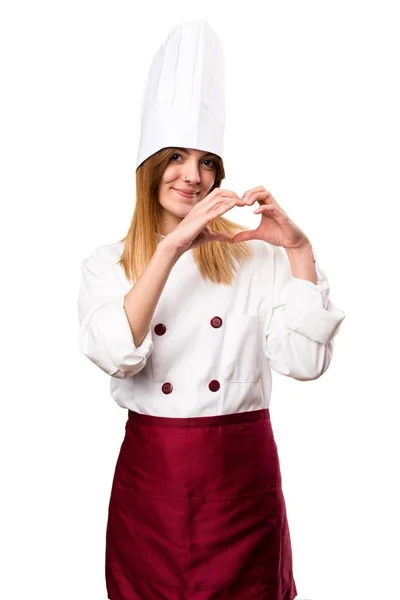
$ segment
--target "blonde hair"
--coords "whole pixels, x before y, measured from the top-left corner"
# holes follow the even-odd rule
[[[164,171],[176,150],[175,148],[165,148],[152,155],[139,166],[136,171],[136,205],[130,226],[127,235],[119,241],[124,242],[124,248],[119,263],[123,268],[127,279],[133,281],[140,277],[154,253],[157,246],[156,232],[161,232],[161,206],[158,200],[158,188]],[[240,264],[254,253],[246,242],[228,243],[214,241],[208,242],[193,250],[193,257],[202,276],[215,283],[231,285],[236,272],[235,260]],[[210,227],[215,231],[233,234],[248,229],[221,216],[209,222]],[[220,186],[222,181],[225,177],[223,162],[220,157],[216,157],[216,177],[210,192],[215,188]]]

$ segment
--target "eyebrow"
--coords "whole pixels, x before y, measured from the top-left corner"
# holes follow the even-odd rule
[[[202,155],[202,158],[204,158],[204,156],[211,156],[215,157],[218,156],[213,153],[207,152]],[[176,147],[176,149],[181,151],[187,154],[189,154],[188,153],[187,149],[179,147]]]

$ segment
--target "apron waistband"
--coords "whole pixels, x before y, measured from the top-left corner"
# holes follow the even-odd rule
[[[184,428],[191,427],[205,427],[227,425],[270,420],[270,412],[268,408],[251,411],[247,411],[236,413],[208,416],[186,417],[182,418],[176,417],[162,417],[139,413],[128,409],[128,418],[131,424],[138,423],[136,424],[163,427],[180,427]]]

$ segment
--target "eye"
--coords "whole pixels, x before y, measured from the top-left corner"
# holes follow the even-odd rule
[[[213,164],[209,165],[205,165],[208,166],[211,168],[214,168],[216,165],[216,161],[215,161],[211,159],[206,159],[202,162],[208,163],[206,162],[211,163]]]
[[[173,160],[175,156],[176,157],[180,157],[182,155],[178,153],[174,153],[171,157],[170,160]]]

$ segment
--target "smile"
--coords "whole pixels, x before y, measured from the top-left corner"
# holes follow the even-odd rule
[[[199,193],[193,192],[186,192],[178,190],[174,188],[171,188],[175,191],[182,196],[186,198],[193,198],[197,196],[198,194]]]

